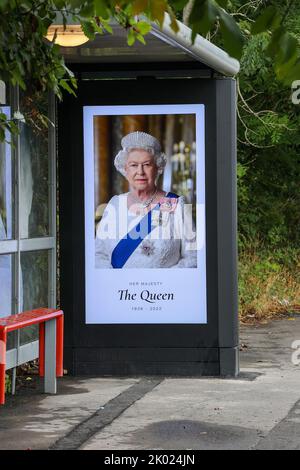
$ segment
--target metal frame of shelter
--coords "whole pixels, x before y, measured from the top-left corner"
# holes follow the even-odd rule
[[[236,233],[235,144],[236,140],[235,119],[235,81],[232,77],[239,72],[239,63],[204,38],[197,36],[193,45],[190,40],[191,30],[181,23],[177,34],[171,30],[167,16],[162,30],[155,25],[146,38],[147,46],[138,44],[131,48],[126,45],[125,31],[118,25],[113,25],[114,35],[105,34],[94,41],[77,48],[62,48],[65,59],[78,78],[84,81],[101,80],[160,79],[216,79],[216,87],[217,171],[217,225],[225,229],[217,235],[218,305],[218,321],[219,329],[218,338],[220,373],[224,375],[237,375],[238,368],[237,272]],[[13,186],[14,206],[13,210],[14,230],[12,240],[0,240],[0,255],[12,255],[14,259],[13,266],[13,303],[12,314],[21,310],[21,254],[26,251],[48,250],[49,256],[48,307],[55,308],[57,300],[56,291],[57,276],[56,243],[57,196],[56,165],[57,151],[56,134],[62,135],[64,131],[59,127],[55,131],[50,125],[48,150],[49,164],[49,237],[21,239],[20,228],[20,142],[17,138],[15,147],[12,151],[13,171]],[[7,369],[15,368],[20,364],[38,357],[38,340],[20,346],[20,338],[18,334],[15,339],[15,346],[7,352]],[[73,320],[70,316],[73,305],[69,303],[66,307],[66,329],[67,347]],[[18,90],[14,88],[11,92],[11,112],[19,110],[19,99]],[[49,97],[49,117],[51,121],[56,122],[56,107],[54,97]],[[62,252],[62,301],[68,272],[64,273],[64,256]],[[65,236],[61,230],[61,250],[65,245]],[[231,187],[225,187],[223,181],[230,181],[234,183]],[[70,371],[77,369],[72,368],[73,359],[69,359]],[[65,225],[61,219],[62,231]]]
[[[166,20],[161,31],[156,25],[146,38],[147,46],[137,44],[132,49],[125,45],[125,32],[118,26],[114,24],[114,36],[107,35],[76,49],[65,48],[64,53],[66,61],[79,80],[78,100],[67,96],[58,111],[58,139],[59,177],[61,182],[60,231],[61,261],[61,299],[66,321],[65,355],[67,369],[75,375],[88,374],[96,375],[165,374],[188,375],[237,375],[239,371],[238,348],[237,261],[236,158],[236,85],[233,77],[239,70],[239,63],[208,41],[198,35],[193,45],[190,40],[191,30],[181,23],[179,33],[174,34]],[[202,90],[202,96],[208,107],[208,122],[212,125],[206,136],[210,149],[206,156],[208,163],[208,183],[207,238],[211,240],[207,260],[213,267],[207,267],[209,300],[208,325],[193,329],[192,325],[84,325],[84,231],[78,227],[84,227],[83,196],[83,165],[82,116],[81,107],[85,105],[107,105],[130,104],[130,95],[136,92],[141,99],[143,86],[156,91],[157,97],[148,99],[147,104],[160,103],[166,98],[170,104],[177,102],[174,96],[176,89],[189,88]],[[183,92],[178,92],[179,102],[193,102],[191,90],[186,101]],[[150,359],[155,350],[161,357],[156,363]],[[118,348],[115,340],[118,335],[123,339],[122,347]],[[174,353],[172,362],[161,364]],[[71,135],[76,135],[76,145],[72,143]],[[185,347],[187,359],[181,359]],[[91,358],[100,357],[98,364]],[[138,338],[144,337],[144,347]],[[135,361],[134,356],[141,358],[139,363]],[[66,183],[67,174],[73,175]],[[160,336],[160,340],[147,341]],[[171,343],[176,336],[178,342]]]
[[[12,290],[11,294],[12,302],[11,313],[16,314],[23,310],[22,305],[22,277],[21,256],[25,252],[48,253],[48,307],[56,308],[56,300],[57,271],[56,264],[56,152],[55,129],[49,125],[48,138],[48,179],[46,183],[48,187],[48,235],[43,237],[35,237],[23,238],[21,231],[21,194],[20,187],[22,183],[21,174],[21,167],[22,149],[19,135],[14,140],[14,145],[8,148],[12,173],[12,229],[12,235],[10,239],[0,241],[0,256],[11,256]],[[37,358],[39,354],[39,340],[35,339],[23,344],[20,341],[20,330],[14,332],[13,345],[6,352],[6,370],[13,369],[12,393],[15,389],[16,367]],[[7,105],[12,116],[19,108],[19,89],[16,87],[9,89],[10,99]],[[53,94],[49,94],[48,100],[49,118],[53,123],[55,120],[55,102]],[[6,316],[8,312],[3,312],[2,316]]]

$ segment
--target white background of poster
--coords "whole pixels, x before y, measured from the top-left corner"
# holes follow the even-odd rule
[[[206,254],[205,231],[205,158],[204,105],[197,104],[187,105],[144,105],[122,106],[87,106],[83,108],[84,136],[85,230],[85,270],[86,292],[86,324],[202,324],[207,322],[206,291]],[[137,115],[139,114],[147,115],[170,114],[196,114],[196,169],[197,211],[196,215],[197,237],[199,248],[197,255],[197,268],[157,269],[95,269],[94,209],[94,151],[93,118],[98,115]],[[161,300],[151,304],[139,298],[142,290],[148,290],[152,293],[174,293],[174,300]],[[121,300],[118,292],[122,289],[137,294],[135,300]]]

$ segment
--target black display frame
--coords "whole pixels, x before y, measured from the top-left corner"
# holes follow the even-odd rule
[[[237,242],[236,187],[236,104],[235,80],[226,78],[193,78],[159,79],[152,76],[134,79],[90,80],[79,80],[77,96],[65,95],[63,102],[58,105],[59,244],[60,248],[60,292],[61,306],[65,314],[65,366],[72,375],[113,375],[124,376],[141,375],[212,376],[227,375],[234,376],[238,374]],[[92,325],[85,323],[85,256],[83,106],[112,105],[198,104],[205,104],[206,232],[207,292],[207,324],[111,324]]]

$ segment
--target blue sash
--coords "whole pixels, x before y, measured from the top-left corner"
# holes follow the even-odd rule
[[[161,204],[157,204],[156,206],[145,215],[137,225],[120,240],[114,249],[111,256],[111,264],[114,269],[119,269],[123,267],[129,258],[141,243],[153,230],[157,226],[154,224],[152,224],[152,212],[155,210],[159,210]],[[169,192],[165,197],[172,198],[176,198],[180,197],[174,193]]]

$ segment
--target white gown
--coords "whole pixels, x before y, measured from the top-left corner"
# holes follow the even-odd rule
[[[124,264],[123,268],[193,268],[197,267],[196,237],[193,224],[190,217],[190,223],[183,223],[184,206],[184,197],[178,197],[176,208],[173,212],[163,211],[159,217],[160,211],[154,209],[152,219],[154,222],[155,227],[143,240]],[[107,205],[100,223],[97,228],[95,243],[95,268],[113,268],[111,262],[111,256],[114,249],[118,243],[131,229],[137,225],[144,216],[133,213],[127,208],[127,200],[128,192],[118,196],[114,196]],[[188,226],[190,229],[190,233],[183,229]]]

